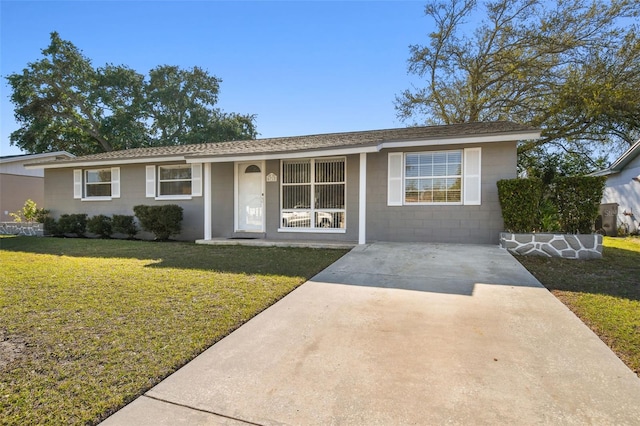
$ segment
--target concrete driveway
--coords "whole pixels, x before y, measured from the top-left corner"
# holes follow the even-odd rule
[[[493,246],[378,243],[359,247],[227,337],[141,397],[105,421],[103,425],[249,424],[272,425],[511,424],[640,424],[640,380],[592,332],[505,251]]]

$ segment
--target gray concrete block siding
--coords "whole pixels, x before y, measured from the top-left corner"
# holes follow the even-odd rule
[[[212,232],[214,236],[229,238],[233,236],[234,226],[234,163],[215,163],[211,165],[211,175],[212,201]],[[200,219],[204,224],[202,213]],[[201,235],[196,238],[199,239],[204,236]]]
[[[64,214],[78,214],[85,213],[90,217],[95,215],[102,214],[110,216],[114,214],[129,215],[134,215],[133,207],[140,204],[151,205],[177,204],[183,208],[182,233],[175,239],[186,240],[194,240],[202,237],[204,230],[204,224],[202,217],[204,206],[203,201],[204,197],[194,197],[190,200],[156,200],[152,198],[146,198],[145,189],[145,164],[120,165],[121,197],[108,200],[85,201],[73,198],[73,169],[45,169],[45,207],[50,210],[51,217],[57,218]],[[153,239],[153,235],[145,232],[140,232],[138,238]]]
[[[258,238],[281,241],[373,242],[378,241],[413,242],[431,242],[496,244],[503,225],[496,184],[497,180],[516,178],[516,140],[540,137],[538,130],[509,122],[496,122],[408,128],[193,145],[135,149],[46,162],[35,166],[45,168],[45,205],[55,218],[66,213],[107,214],[133,214],[133,206],[140,204],[152,205],[177,204],[184,208],[183,231],[176,239],[199,240],[205,237],[205,188],[210,188],[211,204],[206,228],[211,230],[211,238]],[[413,205],[387,206],[388,155],[392,152],[418,152],[441,151],[481,147],[481,205]],[[345,197],[346,225],[344,232],[322,229],[315,230],[281,229],[281,158],[323,158],[346,157],[346,192]],[[203,175],[203,195],[184,200],[146,198],[146,165],[167,164],[170,160],[176,164],[201,163],[210,167],[210,181],[205,184]],[[235,182],[236,161],[262,164],[264,177],[273,173],[277,178],[275,182],[264,181],[263,231],[253,233],[236,231],[235,226]],[[109,200],[74,200],[73,169],[120,167],[120,197]],[[359,229],[360,211],[360,156],[366,156],[366,240],[360,241]],[[150,234],[140,233],[138,237],[153,238]]]
[[[409,242],[414,241],[460,243],[497,244],[503,225],[496,184],[498,180],[517,177],[516,162],[516,142],[502,142],[482,145],[482,157],[481,182],[482,203],[478,206],[455,205],[451,206],[436,205],[396,206],[387,206],[387,159],[389,150],[368,155],[367,174],[367,241],[386,241]],[[469,148],[478,145],[445,145],[426,149],[406,149],[412,152]]]
[[[516,147],[515,142],[487,144],[482,145],[482,204],[478,206],[454,205],[387,206],[387,151],[367,154],[367,241],[412,241],[496,244],[503,226],[496,188],[496,180],[516,177],[515,163]],[[346,233],[336,233],[280,231],[280,187],[281,175],[280,160],[264,161],[265,174],[274,173],[279,181],[265,183],[265,229],[263,233],[236,233],[234,227],[234,183],[235,164],[231,162],[213,163],[211,167],[212,233],[213,238],[253,237],[277,240],[309,240],[354,242],[358,240],[359,213],[359,155],[346,155]],[[140,204],[150,205],[177,204],[184,208],[183,231],[176,239],[193,240],[204,238],[204,197],[194,197],[189,200],[158,200],[145,197],[145,164],[121,165],[121,197],[105,201],[84,201],[73,198],[73,169],[45,169],[45,204],[55,218],[66,213],[85,213],[91,216],[99,214],[120,214],[133,215],[133,206]],[[435,150],[460,149],[474,145],[445,146],[429,149],[416,149],[411,152]],[[151,234],[140,232],[140,238],[154,238]]]

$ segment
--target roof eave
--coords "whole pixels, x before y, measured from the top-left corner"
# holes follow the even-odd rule
[[[57,152],[52,152],[36,154],[29,154],[12,156],[5,158],[0,158],[0,163],[4,164],[8,163],[24,161],[31,161],[53,157],[62,157],[73,158],[76,156],[66,151],[55,151]],[[25,167],[27,166],[25,163]]]
[[[163,156],[143,157],[116,159],[103,159],[75,161],[50,162],[44,163],[37,163],[23,166],[27,169],[50,169],[76,167],[92,167],[101,166],[122,165],[133,164],[167,162],[185,161],[185,155],[172,155],[170,156]]]
[[[639,139],[609,167],[610,170],[618,172],[622,171],[634,158],[640,154],[640,139]]]
[[[602,170],[590,173],[585,176],[591,176],[595,177],[602,176],[608,176],[619,173],[620,172],[612,170],[610,169],[606,169]]]
[[[519,132],[497,133],[482,135],[476,135],[449,137],[436,138],[417,140],[384,141],[378,145],[379,149],[398,148],[410,147],[427,146],[454,145],[478,143],[485,143],[506,142],[539,139],[541,135],[540,131],[533,131]]]
[[[261,152],[257,153],[216,155],[191,155],[186,157],[186,163],[207,162],[216,163],[240,161],[252,161],[275,160],[301,158],[305,158],[311,155],[321,157],[377,152],[378,150],[376,144],[370,144],[366,145],[354,146],[347,147],[325,148],[306,149],[291,151]]]

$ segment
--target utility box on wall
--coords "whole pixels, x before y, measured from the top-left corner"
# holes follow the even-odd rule
[[[616,203],[609,203],[605,204],[600,204],[598,217],[596,221],[596,232],[601,233],[608,236],[617,236],[617,223],[618,209],[619,205]]]

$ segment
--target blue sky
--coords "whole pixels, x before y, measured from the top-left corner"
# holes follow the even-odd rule
[[[17,129],[5,76],[22,70],[28,63],[41,59],[41,50],[49,45],[49,33],[55,31],[81,49],[96,67],[109,63],[127,65],[144,74],[157,65],[176,65],[186,68],[200,66],[222,80],[218,106],[228,112],[256,114],[259,137],[270,137],[400,127],[406,125],[397,119],[393,103],[395,95],[418,81],[406,72],[409,45],[426,43],[430,30],[422,1],[320,1],[312,2],[290,1],[179,1],[2,1],[0,5],[0,48],[1,100],[0,155],[20,154],[18,148],[9,146],[9,134]]]

